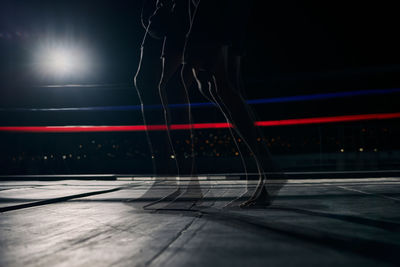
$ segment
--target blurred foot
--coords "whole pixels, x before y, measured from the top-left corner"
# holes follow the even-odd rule
[[[272,203],[272,199],[268,193],[265,187],[265,185],[263,185],[263,187],[258,195],[253,197],[246,201],[241,204],[240,205],[241,208],[264,208],[270,206]]]

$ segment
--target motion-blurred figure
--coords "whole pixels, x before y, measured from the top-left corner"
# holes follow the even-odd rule
[[[237,0],[157,0],[147,0],[144,5],[142,20],[147,32],[154,37],[163,39],[162,64],[162,72],[159,87],[160,98],[163,105],[166,125],[170,125],[171,119],[167,103],[166,83],[178,69],[181,69],[181,75],[184,97],[188,105],[187,116],[188,122],[192,122],[188,89],[195,80],[200,91],[206,99],[216,104],[228,122],[234,126],[232,133],[234,140],[241,138],[252,156],[257,166],[258,180],[257,186],[253,190],[248,186],[247,192],[237,200],[241,202],[241,207],[264,206],[270,205],[273,197],[282,187],[283,183],[273,189],[266,186],[267,179],[265,170],[272,171],[271,157],[265,144],[258,144],[256,140],[262,135],[261,131],[254,125],[255,117],[251,109],[246,103],[242,95],[243,86],[241,66],[245,50],[246,29],[253,1]],[[176,158],[170,134],[168,133],[171,148]],[[236,144],[246,171],[247,171],[239,146]],[[192,156],[194,160],[193,141],[193,132],[191,132],[192,148]]]

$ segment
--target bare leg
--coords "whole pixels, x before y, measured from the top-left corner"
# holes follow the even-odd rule
[[[159,93],[160,98],[163,109],[163,113],[166,127],[167,127],[167,136],[170,149],[172,154],[171,157],[174,161],[176,166],[177,176],[180,177],[180,170],[178,162],[177,156],[172,139],[170,130],[171,120],[171,114],[170,109],[168,106],[168,99],[166,89],[167,83],[179,67],[180,65],[180,57],[168,57],[168,60],[164,57],[160,60],[162,60],[162,70],[160,80],[158,87]]]
[[[243,203],[241,206],[250,206],[255,204],[260,205],[270,205],[270,200],[268,194],[265,188],[265,181],[266,179],[263,167],[264,165],[261,158],[257,142],[256,143],[257,134],[251,114],[249,110],[238,91],[232,89],[228,86],[223,78],[219,80],[220,85],[218,85],[217,76],[213,76],[213,80],[214,84],[209,84],[210,92],[216,102],[218,102],[221,109],[226,115],[226,119],[234,125],[236,133],[242,140],[252,155],[256,165],[259,177],[258,183],[256,188],[249,200]]]
[[[259,148],[256,140],[257,136],[257,132],[254,124],[254,120],[251,111],[240,94],[240,90],[234,86],[235,82],[231,83],[230,79],[226,62],[227,62],[227,51],[221,48],[219,56],[215,64],[214,71],[212,71],[213,68],[210,63],[204,64],[207,71],[203,72],[204,78],[202,79],[197,78],[199,88],[203,95],[206,95],[204,88],[202,88],[202,83],[205,83],[199,80],[205,80],[208,88],[208,92],[212,102],[216,103],[228,122],[232,123],[235,127],[234,129],[236,133],[242,140],[254,158],[259,176],[258,184],[254,192],[252,193],[249,201],[243,203],[244,206],[251,205],[255,203],[260,204],[261,201],[264,204],[269,204],[269,199],[267,191],[264,187],[265,183],[265,175],[263,167],[265,164],[260,157]]]
[[[217,102],[211,93],[210,87],[211,83],[208,82],[212,79],[212,74],[205,72],[207,71],[199,71],[194,68],[192,68],[193,75],[197,83],[198,88],[200,92],[203,96],[206,99],[210,102],[214,103],[224,114],[225,118],[228,118],[228,116],[223,110],[219,102]],[[248,174],[247,167],[243,154],[237,141],[237,137],[236,137],[233,129],[229,127],[229,132],[237,150],[240,156],[243,169],[246,176],[246,180],[248,180]],[[225,206],[229,206],[233,204],[237,200],[234,200],[229,203]],[[245,192],[240,196],[239,195],[238,199],[243,197],[248,194]],[[230,122],[230,119],[227,119],[227,122]]]
[[[264,183],[259,183],[257,189],[252,198],[244,204],[244,206],[258,204],[265,205],[263,204],[267,199],[267,202],[271,202],[286,182],[287,178],[283,172],[273,160],[266,143],[264,142],[263,133],[258,127],[252,127],[250,126],[260,140],[261,142],[257,143],[255,138],[249,139],[250,143],[252,141],[255,148],[256,156],[260,161],[263,171],[273,172],[277,179],[266,179],[264,174]],[[229,80],[233,86],[234,91],[241,100],[247,112],[251,122],[256,122],[256,117],[253,111],[248,104],[247,105],[242,94],[245,93],[242,79],[241,64],[242,56],[235,54],[230,54],[228,49],[223,49],[223,56],[225,57],[224,64],[225,62],[224,68],[228,74]],[[236,118],[240,118],[240,114],[233,116],[232,121]],[[227,107],[228,111],[234,112],[235,110]],[[228,99],[232,99],[230,96]],[[235,102],[240,102],[240,100]]]
[[[190,135],[190,162],[191,160],[190,176],[192,177],[189,185],[187,189],[187,194],[192,197],[200,200],[203,196],[198,179],[196,174],[195,176],[196,170],[194,144],[194,139],[195,133],[191,127],[189,133]],[[195,79],[193,72],[191,70],[190,66],[186,66],[188,65],[183,63],[181,73],[181,79],[183,87],[184,92],[183,93],[185,98],[184,102],[186,102],[187,106],[187,123],[191,125],[193,124],[193,120],[191,110],[189,90],[191,86]]]
[[[168,106],[167,91],[167,82],[175,72],[179,65],[179,61],[172,61],[162,58],[162,62],[163,70],[159,85],[159,91],[160,97],[163,107],[165,123],[167,126],[167,133],[169,145],[173,155],[179,177],[182,169],[180,164],[181,160],[178,156],[175,149],[172,135],[169,130],[170,126],[172,123],[171,113]],[[190,208],[198,201],[192,202],[177,202],[179,199],[187,197],[193,199],[200,200],[202,197],[202,193],[197,178],[191,180],[185,191],[182,193],[182,186],[178,183],[177,189],[171,194],[163,198],[158,201],[146,206],[145,208],[152,206],[152,209],[163,209]],[[192,122],[192,118],[190,110],[190,105],[189,94],[186,86],[190,86],[193,80],[193,75],[184,71],[186,70],[182,68],[181,75],[184,91],[182,95],[187,103],[189,111],[187,111],[185,118],[190,123]],[[191,169],[191,175],[194,171],[194,163],[193,132],[191,128],[190,133],[192,158],[190,159],[192,164]],[[176,57],[172,58],[176,60]]]
[[[180,63],[180,57],[178,56],[176,57],[168,57],[168,60],[164,57],[161,58],[162,67],[160,80],[158,86],[159,95],[163,109],[163,113],[165,124],[167,128],[166,134],[167,132],[168,145],[172,155],[168,155],[168,161],[172,158],[175,164],[177,175],[179,178],[180,174],[180,170],[176,152],[173,144],[171,135],[170,131],[171,119],[171,115],[170,110],[168,106],[168,101],[166,89],[167,84],[170,79],[179,67]],[[165,207],[170,202],[175,200],[181,193],[181,188],[179,182],[179,180],[175,180],[174,185],[177,185],[176,189],[167,195],[156,201],[147,204],[142,207],[145,209],[161,209]]]
[[[193,121],[191,109],[191,104],[190,100],[189,89],[194,80],[194,78],[193,74],[190,69],[191,68],[187,68],[186,64],[182,64],[181,75],[181,79],[185,101],[187,105],[187,121],[189,125],[193,125]],[[194,132],[192,128],[191,127],[189,131],[190,135],[190,150],[191,166],[190,177],[191,175],[192,177],[195,172],[195,161],[194,140]]]
[[[148,33],[148,28],[147,28],[143,38],[140,50],[140,57],[138,67],[134,77],[134,86],[140,102],[141,108],[141,112],[143,123],[147,128],[147,120],[146,120],[144,104],[142,93],[140,88],[138,84],[138,80],[140,75],[143,61],[144,49],[144,44],[145,44]],[[155,157],[154,148],[152,143],[148,132],[146,128],[145,135],[146,133],[146,138],[148,145],[149,150],[152,164],[153,173],[156,173],[157,167],[156,169]]]
[[[137,71],[134,77],[134,84],[138,97],[139,101],[140,101],[143,124],[147,127],[148,123],[145,111],[145,107],[144,103],[146,94],[142,90],[145,86],[145,84],[147,88],[154,86],[155,88],[158,84],[153,84],[149,85],[149,81],[153,81],[155,77],[149,79],[149,77],[144,77],[141,71],[143,67],[152,69],[152,71],[148,72],[145,71],[144,73],[154,73],[154,67],[149,65],[149,62],[143,62],[144,50],[145,46],[144,45],[147,40],[148,33],[147,28],[142,42],[140,53],[140,58],[138,66]],[[155,153],[154,148],[147,128],[145,132],[150,153],[153,170],[153,173],[156,174],[158,170],[157,169],[155,158]],[[149,190],[142,196],[143,198],[152,197],[158,193],[153,192],[157,187],[159,181],[155,181]],[[138,204],[137,203],[138,207],[146,209],[147,207],[155,204],[154,202],[143,206]],[[155,97],[150,95],[149,97],[152,99]],[[175,193],[179,195],[179,191]],[[173,196],[168,198],[174,198]]]
[[[261,138],[261,142],[257,144],[257,146],[262,154],[260,157],[264,171],[273,172],[277,179],[265,179],[265,185],[261,188],[260,186],[261,194],[261,198],[267,194],[271,202],[277,194],[287,181],[287,177],[279,167],[274,161],[264,140],[263,132],[258,127],[254,127],[258,138]],[[243,90],[244,84],[242,79],[242,75],[241,66],[242,56],[234,54],[235,55],[228,55],[231,61],[229,65],[231,68],[226,67],[229,73],[230,80],[234,83],[236,91],[242,99],[249,114],[253,122],[257,120],[256,116],[250,106],[245,103],[244,96],[245,90]],[[257,202],[257,201],[250,199],[249,204]],[[258,202],[264,202],[262,200]],[[265,191],[266,193],[262,192]]]

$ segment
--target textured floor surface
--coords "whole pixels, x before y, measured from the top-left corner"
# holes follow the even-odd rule
[[[243,181],[221,180],[182,181],[178,193],[176,181],[78,181],[74,180],[52,181],[15,181],[0,182],[0,266],[339,266],[398,266],[400,246],[400,178],[348,179],[332,179],[289,180],[281,190],[272,206],[267,208],[243,209],[231,207],[234,200],[245,191],[246,185]]]

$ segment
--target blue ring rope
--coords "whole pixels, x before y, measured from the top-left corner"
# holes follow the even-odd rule
[[[400,92],[400,88],[395,88],[393,89],[377,89],[353,91],[328,93],[282,97],[270,98],[247,100],[246,102],[252,105],[274,103],[296,102],[340,98],[369,95],[376,95],[396,93]],[[18,111],[42,112],[53,111],[132,111],[141,110],[141,105],[123,105],[121,106],[106,106],[84,107],[62,108],[0,108],[0,111],[9,111],[13,112]],[[211,107],[216,106],[212,103],[208,102],[196,102],[190,104],[192,108],[207,107]],[[184,108],[188,106],[188,104],[170,104],[169,107],[174,109],[177,108]],[[162,105],[145,105],[144,109],[161,109]]]

